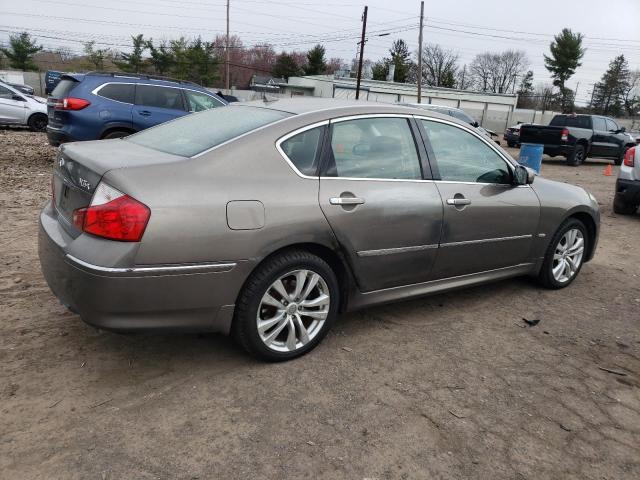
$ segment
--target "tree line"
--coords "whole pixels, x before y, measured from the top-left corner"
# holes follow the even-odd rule
[[[510,49],[500,52],[487,52],[478,54],[468,63],[461,64],[458,53],[437,44],[425,44],[422,51],[422,83],[428,86],[496,93],[518,93],[518,107],[569,112],[576,110],[574,93],[566,84],[581,65],[585,50],[582,44],[584,36],[565,28],[550,42],[549,53],[544,55],[544,63],[553,83],[534,83],[533,71],[529,69],[529,61],[524,51]],[[82,67],[89,69],[153,74],[186,80],[210,87],[222,87],[225,70],[226,38],[220,35],[208,42],[199,37],[157,41],[139,34],[131,37],[132,48],[127,52],[108,48],[97,48],[95,42],[85,42],[81,57]],[[342,68],[344,61],[339,58],[327,59],[325,47],[319,44],[307,51],[282,51],[278,54],[271,44],[245,46],[239,37],[234,35],[229,38],[229,67],[231,84],[243,88],[248,87],[253,75],[270,76],[287,79],[292,76],[326,74],[331,74]],[[640,108],[640,71],[631,71],[624,55],[618,55],[612,61],[600,81],[594,85],[589,106],[583,110],[612,116],[637,115]],[[418,52],[412,52],[403,39],[393,41],[388,55],[375,63],[365,59],[365,70],[370,69],[373,80],[390,80],[403,83],[417,83],[418,77]],[[24,70],[34,70],[38,68],[35,56],[44,49],[26,31],[10,36],[8,48],[0,48],[0,68],[5,61],[13,68]],[[354,57],[351,63],[352,75],[357,70],[357,61]]]

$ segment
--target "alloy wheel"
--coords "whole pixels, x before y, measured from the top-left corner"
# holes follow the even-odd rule
[[[329,312],[331,299],[328,285],[321,275],[311,270],[299,269],[290,272],[280,277],[269,286],[261,300],[256,317],[258,334],[261,340],[267,348],[279,352],[292,352],[309,343],[321,331]]]
[[[552,266],[552,272],[554,279],[560,283],[569,282],[577,272],[582,262],[584,251],[585,242],[583,232],[576,228],[573,228],[564,233],[557,245],[554,254]]]

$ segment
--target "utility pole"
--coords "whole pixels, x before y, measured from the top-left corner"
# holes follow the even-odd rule
[[[229,38],[229,28],[230,0],[226,0],[226,39],[225,43],[226,59],[225,61],[226,65],[225,73],[226,77],[225,82],[225,89],[227,90],[227,94],[229,93],[230,85],[230,61]]]
[[[420,21],[419,36],[418,59],[418,68],[417,91],[417,102],[421,104],[422,88],[421,90],[422,76],[422,57],[423,35],[424,11],[424,1],[421,1]]]
[[[362,18],[362,22],[363,22],[361,39],[360,46],[359,58],[357,74],[356,95],[356,100],[359,99],[360,88],[362,72],[363,62],[363,56],[365,41],[366,27],[368,8],[368,6],[365,6]]]

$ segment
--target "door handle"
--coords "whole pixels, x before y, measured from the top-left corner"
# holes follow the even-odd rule
[[[343,205],[341,206],[350,205],[358,205],[366,203],[363,198],[355,197],[331,197],[329,201],[331,205]]]
[[[448,205],[458,206],[462,206],[469,205],[472,203],[470,199],[462,198],[451,198],[446,201]]]
[[[150,116],[152,112],[144,110],[142,111],[138,111],[139,115],[144,116]]]

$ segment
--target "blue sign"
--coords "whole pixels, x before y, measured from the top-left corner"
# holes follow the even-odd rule
[[[48,96],[59,83],[60,79],[63,74],[63,72],[48,70],[45,74],[45,92]]]

